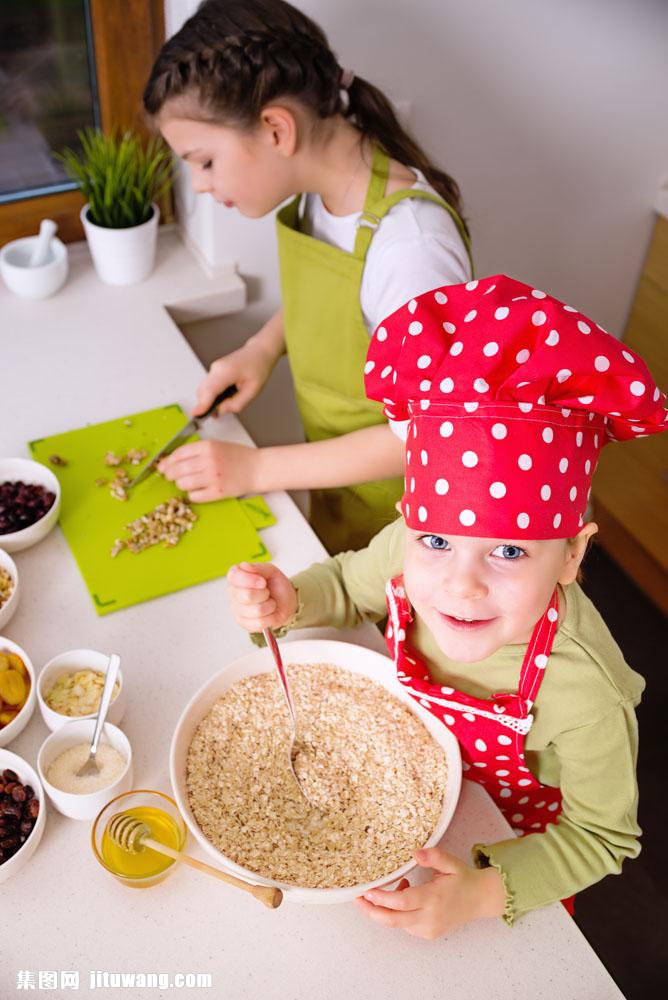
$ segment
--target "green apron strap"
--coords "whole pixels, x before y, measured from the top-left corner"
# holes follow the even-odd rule
[[[374,203],[379,201],[384,197],[389,173],[389,157],[380,146],[375,145],[373,151],[371,171],[371,175],[365,199],[363,212],[370,208]]]
[[[357,223],[357,232],[352,256],[360,260],[365,260],[372,238],[382,219],[394,205],[408,198],[415,198],[434,202],[446,210],[453,220],[466,249],[470,264],[472,278],[474,274],[474,266],[470,239],[463,222],[456,210],[441,197],[433,193],[414,189],[406,189],[384,196],[389,170],[389,157],[379,146],[375,146],[372,164],[372,174],[363,209]]]
[[[357,231],[352,256],[359,260],[365,260],[371,240],[380,221],[380,217],[371,210],[372,206],[380,203],[384,199],[389,173],[389,157],[379,145],[374,145],[370,180],[368,186],[363,209],[357,222]]]

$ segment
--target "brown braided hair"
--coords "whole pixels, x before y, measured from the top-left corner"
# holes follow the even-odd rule
[[[341,68],[320,26],[284,0],[204,0],[190,19],[161,48],[144,90],[144,107],[149,116],[156,117],[168,101],[181,97],[194,99],[187,116],[204,121],[251,129],[257,122],[264,107],[281,98],[291,96],[322,120],[340,113],[365,136],[382,147],[389,157],[408,167],[417,167],[437,192],[463,219],[459,187],[454,179],[431,163],[426,153],[400,124],[390,102],[378,88],[356,75],[345,93],[341,89]]]

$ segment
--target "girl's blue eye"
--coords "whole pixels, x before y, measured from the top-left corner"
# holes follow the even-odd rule
[[[510,544],[498,545],[493,551],[491,555],[500,556],[502,559],[515,561],[527,554],[523,549],[516,545]]]
[[[441,551],[446,551],[449,547],[449,542],[444,538],[437,535],[422,535],[419,540],[424,546],[432,550]]]

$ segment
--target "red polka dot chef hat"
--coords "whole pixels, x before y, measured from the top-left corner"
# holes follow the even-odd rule
[[[656,386],[642,359],[580,312],[540,290],[513,279],[500,275],[425,292],[398,309],[374,331],[364,371],[367,396],[383,402],[389,419],[408,422],[406,444],[406,487],[401,506],[407,523],[412,529],[479,537],[540,539],[574,537],[581,527],[598,456],[604,444],[668,430],[665,396]]]

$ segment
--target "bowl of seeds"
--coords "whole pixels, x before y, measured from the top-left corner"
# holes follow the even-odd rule
[[[61,492],[58,480],[52,471],[40,463],[29,459],[17,458],[0,458],[0,546],[8,552],[14,552],[27,548],[40,541],[50,532],[57,522],[60,510]]]
[[[280,886],[287,900],[303,903],[347,903],[373,888],[392,885],[415,867],[414,850],[439,843],[453,816],[461,784],[461,758],[454,734],[403,691],[389,658],[360,646],[321,639],[285,642],[283,652],[298,719],[296,768],[303,795],[288,767],[289,717],[268,650],[259,649],[231,663],[208,680],[186,706],[177,725],[170,749],[170,775],[176,802],[193,836],[221,867],[246,880]]]
[[[19,601],[19,580],[17,568],[14,562],[8,554],[0,548],[0,632],[10,620],[17,609]]]

